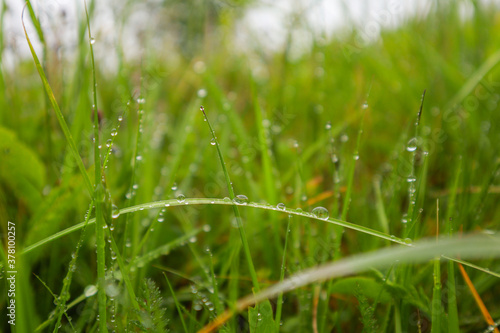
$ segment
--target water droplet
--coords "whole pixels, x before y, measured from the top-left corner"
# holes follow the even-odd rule
[[[119,217],[120,213],[120,211],[117,206],[113,204],[112,207],[112,218],[115,219]]]
[[[111,282],[107,282],[105,287],[105,291],[108,297],[113,297],[111,298],[117,297],[120,293],[120,291],[117,285],[114,283],[110,281]]]
[[[246,205],[248,203],[249,199],[244,195],[240,195],[242,194],[238,195],[232,200],[237,204],[244,205]]]
[[[407,151],[412,152],[416,150],[417,148],[417,138],[414,137],[410,139],[407,144]]]
[[[328,121],[325,126],[326,131],[327,130],[331,130],[332,126],[331,122],[329,121]]]
[[[412,244],[413,241],[411,241],[413,240],[409,238],[405,238],[404,241],[406,244]]]
[[[413,176],[411,176],[407,178],[407,182],[412,183],[416,181],[416,178]]]
[[[137,155],[136,158],[137,161],[142,161],[142,159],[143,159],[141,155]]]
[[[176,198],[179,203],[186,201],[185,200],[185,196],[183,194],[179,194]]]
[[[408,222],[407,218],[407,214],[404,214],[401,219],[401,223],[406,224]]]
[[[197,96],[200,98],[205,98],[207,95],[207,90],[205,89],[199,89],[197,93]]]
[[[368,107],[368,103],[366,102],[362,105],[362,109],[367,109]]]
[[[347,142],[349,138],[348,135],[344,134],[343,133],[340,137],[340,141],[344,143],[345,142]]]
[[[213,311],[214,310],[214,306],[213,303],[209,302],[207,302],[206,305],[209,311]]]
[[[146,98],[138,98],[137,101],[138,104],[144,104],[146,100],[144,99]]]
[[[96,41],[94,37],[91,37],[90,40],[90,44],[93,45],[94,45]]]
[[[174,183],[171,188],[172,191],[176,191],[178,188],[177,183]]]
[[[319,206],[319,207],[314,208],[311,213],[315,216],[321,219],[323,219],[325,220],[329,218],[329,213],[327,209],[323,207]]]
[[[210,142],[211,145],[214,146],[216,145],[216,141],[213,137]]]
[[[203,227],[203,231],[205,232],[209,232],[211,230],[211,226],[209,224],[205,224]]]
[[[192,236],[189,240],[190,243],[195,243],[197,241],[197,237],[196,236]]]
[[[165,222],[164,221],[164,217],[163,216],[159,216],[157,220],[159,223]]]
[[[89,285],[85,287],[84,292],[85,297],[90,297],[96,294],[98,290],[96,286],[94,285]]]
[[[120,123],[123,119],[123,118],[120,114],[120,116],[118,116],[118,120]]]
[[[353,159],[355,160],[359,160],[359,154],[355,154],[354,156],[353,154]]]
[[[283,203],[279,203],[277,206],[278,209],[281,210],[285,210],[286,208],[285,204]]]

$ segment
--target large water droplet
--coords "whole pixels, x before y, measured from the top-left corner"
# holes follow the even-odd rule
[[[240,195],[242,194],[238,195],[232,200],[237,204],[244,205],[246,205],[248,203],[249,199],[244,195]]]
[[[279,203],[277,206],[277,208],[281,210],[285,210],[286,208],[285,204],[283,203]]]
[[[110,281],[111,282],[107,282],[105,287],[105,291],[108,297],[113,297],[111,298],[117,297],[120,293],[120,291],[118,285]]]
[[[176,198],[179,203],[180,201],[180,203],[185,201],[185,196],[183,194],[179,194]]]
[[[317,207],[312,210],[312,214],[317,217],[325,220],[329,218],[329,213],[327,209],[323,207],[319,206],[320,207]]]
[[[410,139],[407,144],[407,151],[412,152],[416,150],[417,148],[417,138],[414,137]]]
[[[90,297],[96,294],[98,290],[96,286],[94,285],[87,285],[84,290],[84,294],[86,297]]]
[[[214,146],[216,145],[216,141],[213,137],[210,142],[211,145]]]
[[[96,41],[94,37],[91,37],[90,40],[90,44],[93,45],[94,45]]]
[[[113,204],[112,207],[112,218],[115,219],[119,217],[120,213],[120,211],[117,206]]]

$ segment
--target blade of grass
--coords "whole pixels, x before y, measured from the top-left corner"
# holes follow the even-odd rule
[[[55,301],[57,301],[58,297],[53,292],[50,288],[37,274],[33,273],[33,274],[47,290],[51,294]],[[75,329],[73,326],[72,321],[68,318],[67,309],[63,310],[64,314],[65,317],[67,318],[71,328],[75,331]],[[56,318],[51,318],[54,319]],[[50,324],[50,321],[49,322]],[[37,329],[38,331],[38,328]]]
[[[457,299],[455,275],[455,263],[452,261],[448,261],[447,274],[448,272],[448,299],[448,318],[447,322],[449,333],[456,333],[460,332]],[[447,229],[447,233],[451,238],[453,234],[453,222],[452,217],[454,214],[456,197],[460,182],[462,170],[462,158],[460,157],[455,177],[455,180],[450,192],[447,212],[445,221]]]
[[[441,296],[441,282],[440,261],[440,257],[434,258],[434,267],[433,282],[434,280],[433,289],[433,293],[431,311],[431,324],[431,333],[441,333],[441,316],[444,311],[442,311]],[[439,198],[436,201],[436,223],[437,227],[436,236],[436,241],[438,241],[439,231]]]
[[[93,187],[77,148],[70,131],[66,123],[56,100],[54,94],[45,74],[42,66],[32,44],[25,27],[23,18],[24,14],[25,6],[22,13],[22,22],[23,28],[28,45],[36,67],[43,84],[45,91],[49,98],[56,115],[56,117],[62,129],[71,152],[83,177],[87,190],[92,198],[94,191]],[[30,13],[32,12],[32,8],[29,7]]]
[[[414,245],[401,238],[383,233],[379,231],[352,223],[333,218],[323,219],[309,213],[288,208],[282,209],[278,209],[277,207],[253,202],[251,202],[243,207],[250,207],[258,209],[263,209],[291,215],[306,217],[310,219],[331,223],[337,225],[360,232],[391,241],[391,242],[410,247]],[[180,206],[191,205],[235,205],[232,201],[223,199],[209,198],[190,198],[181,203],[176,199],[165,200],[147,203],[125,208],[120,210],[120,214],[126,214],[151,209]],[[63,230],[33,244],[24,248],[20,253],[20,255],[28,254],[41,246],[47,244],[84,227],[85,221]],[[500,278],[500,274],[459,259],[453,258],[442,254],[442,257],[482,271],[486,273]],[[88,224],[95,224],[95,218],[88,220]]]
[[[183,314],[181,308],[181,306],[177,298],[174,290],[165,272],[163,272],[164,277],[167,282],[169,288],[172,295],[172,297],[176,306],[178,313],[180,319],[184,330],[184,332],[188,333],[189,332],[185,323]]]
[[[496,325],[492,317],[484,303],[481,298],[470,278],[461,263],[458,263],[458,266],[462,275],[478,306],[487,324],[494,328],[493,332],[498,333],[500,332],[496,326]]]
[[[291,215],[289,215],[287,228],[285,236],[285,242],[283,248],[282,265],[281,263],[280,280],[278,281],[282,282],[284,278],[285,273],[286,257],[286,253],[288,241],[288,237],[290,233],[291,219],[292,219]],[[275,323],[275,331],[278,333],[281,325],[281,317],[283,302],[283,293],[280,293],[278,296],[276,308]]]
[[[343,201],[343,205],[340,220],[346,220],[350,204],[355,171],[356,163],[359,158],[359,150],[363,128],[364,117],[368,106],[366,101],[363,105],[361,118],[357,136],[356,146],[352,158],[347,177],[346,193]],[[337,236],[334,240],[334,260],[338,260],[341,256],[340,250],[341,252],[342,237],[344,233],[343,227],[336,227],[334,231]],[[325,330],[327,315],[321,315],[320,317],[322,320],[319,326],[321,331]],[[333,284],[333,280],[329,280],[326,288],[327,292],[327,295],[331,295],[330,291]],[[329,301],[328,296],[324,301],[323,308],[326,312],[326,305]],[[367,97],[368,99],[369,94],[368,92]]]
[[[94,123],[94,159],[95,181],[95,193],[94,197],[96,217],[96,226],[97,262],[99,321],[99,328],[100,332],[107,333],[107,297],[105,289],[106,260],[105,255],[105,248],[106,244],[105,237],[105,231],[104,229],[108,227],[105,221],[104,216],[105,212],[104,208],[106,199],[110,198],[105,188],[102,180],[101,171],[100,136],[99,137],[100,125],[98,116],[97,95],[96,87],[97,87],[94,55],[93,48],[94,40],[91,33],[90,20],[86,2],[84,0],[90,51],[90,55],[92,72],[92,83]],[[111,218],[111,210],[107,211],[108,218]]]

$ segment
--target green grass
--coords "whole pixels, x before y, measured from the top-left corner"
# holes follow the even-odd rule
[[[475,8],[472,18],[462,21],[458,3],[449,1],[446,5],[433,3],[428,17],[408,19],[396,29],[382,31],[380,40],[365,44],[366,25],[328,41],[311,30],[313,45],[298,57],[291,54],[292,33],[284,51],[270,54],[252,45],[248,54],[237,51],[229,36],[245,3],[201,7],[197,16],[177,16],[177,32],[186,39],[164,51],[153,47],[158,30],[149,29],[135,51],[143,53],[142,60],[132,60],[118,51],[117,71],[108,71],[99,56],[108,47],[99,34],[91,44],[96,3],[89,2],[89,17],[80,16],[76,58],[58,58],[61,54],[50,48],[45,24],[34,23],[36,33],[27,35],[28,42],[42,41],[40,50],[32,48],[32,59],[20,60],[14,69],[1,67],[0,120],[0,210],[2,241],[0,287],[0,315],[6,319],[7,291],[7,220],[16,223],[16,328],[3,321],[0,331],[30,332],[43,331],[192,332],[218,326],[221,332],[354,332],[482,332],[489,326],[455,263],[461,262],[494,321],[500,320],[499,208],[500,132],[500,36],[489,32],[500,29],[500,19],[492,8],[463,0]],[[24,23],[38,22],[29,2],[24,14]],[[131,12],[136,4],[130,1],[125,8]],[[173,13],[181,7],[165,5]],[[120,26],[127,25],[127,10]],[[309,29],[299,18],[296,25]]]

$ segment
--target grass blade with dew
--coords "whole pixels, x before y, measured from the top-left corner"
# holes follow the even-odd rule
[[[441,333],[441,315],[443,312],[441,298],[442,298],[441,291],[442,287],[441,286],[440,256],[434,259],[433,266],[434,266],[433,277],[433,295],[431,303],[431,333]],[[436,223],[437,227],[436,236],[436,242],[438,241],[439,233],[439,198],[436,201]]]
[[[291,220],[292,218],[290,214],[288,218],[288,223],[285,238],[285,242],[283,248],[283,254],[280,275],[280,283],[284,280],[286,260],[286,253],[288,241],[288,237],[290,233]],[[281,325],[281,317],[283,302],[283,292],[278,295],[276,308],[275,325],[275,331],[278,333]]]
[[[391,241],[391,242],[410,247],[414,245],[401,238],[349,222],[343,221],[329,217],[328,219],[324,219],[303,211],[288,208],[282,209],[278,209],[277,207],[253,202],[250,202],[243,206],[259,209],[263,209],[298,216],[304,217],[341,226],[353,230]],[[166,206],[170,207],[192,205],[234,205],[233,201],[216,198],[189,198],[182,202],[174,199],[152,202],[138,205],[121,209],[119,214],[126,214],[151,209],[163,208]],[[85,226],[86,222],[82,222],[73,226],[63,230],[33,244],[24,248],[20,255],[29,253],[42,246],[58,239],[64,236],[81,229]],[[500,278],[500,274],[473,264],[463,260],[454,258],[443,254],[442,257],[482,271],[486,273]],[[95,224],[95,218],[88,220],[88,224]]]
[[[56,302],[58,298],[53,292],[50,288],[37,274],[33,273],[33,274],[53,297]],[[75,329],[73,326],[72,322],[69,317],[67,313],[67,312],[66,308],[64,311],[64,315],[67,319],[73,331],[75,331]],[[41,327],[39,327],[43,325],[42,323],[37,329],[38,332],[41,328]],[[50,324],[50,320],[48,320],[46,325]]]
[[[363,128],[364,119],[368,105],[366,101],[362,106],[362,114],[358,131],[356,145],[352,158],[347,177],[347,183],[345,196],[343,201],[343,205],[341,213],[341,220],[346,220],[350,204],[355,171],[356,163],[359,158],[359,150]],[[341,251],[342,237],[344,232],[342,227],[336,227],[334,231],[337,235],[334,241],[334,260],[338,260],[341,256]],[[321,321],[319,325],[321,332],[325,329],[327,317],[325,314],[320,315]],[[333,281],[331,279],[326,286],[327,293],[329,296]],[[328,302],[328,297],[323,302],[323,308],[326,312],[326,305]],[[367,98],[368,100],[369,93],[368,91]]]
[[[90,54],[92,73],[92,85],[94,124],[94,149],[95,191],[94,196],[96,219],[96,233],[97,255],[98,296],[99,328],[100,332],[107,332],[107,297],[105,289],[106,262],[105,253],[106,240],[105,239],[105,229],[107,225],[104,218],[104,213],[111,217],[110,206],[109,211],[105,211],[106,200],[110,200],[109,193],[106,189],[101,174],[101,162],[100,145],[98,108],[97,105],[96,75],[93,45],[95,41],[92,35],[90,25],[90,18],[85,0],[85,10],[87,23],[88,39],[90,50]]]
[[[426,90],[424,90],[421,97],[421,102],[419,110],[417,116],[415,124],[415,135],[409,140],[407,145],[406,150],[412,154],[410,160],[410,174],[407,180],[409,187],[408,191],[409,195],[409,202],[407,214],[408,222],[408,229],[405,229],[404,232],[403,237],[408,237],[412,239],[415,237],[415,230],[414,226],[415,222],[415,211],[417,191],[416,186],[415,166],[417,155],[416,156],[418,137],[418,131],[424,103],[425,98]]]
[[[252,280],[253,286],[256,292],[260,290],[256,272],[254,266],[251,255],[247,238],[244,228],[242,219],[237,205],[234,202],[232,206],[236,218],[245,256],[247,260],[247,263]],[[203,105],[199,108],[203,112],[204,118],[208,125],[212,136],[212,142],[215,142],[215,144],[220,162],[223,170],[227,187],[231,201],[233,201],[236,199],[233,188],[220,147],[217,138],[213,129],[204,110]]]
[[[245,200],[242,203],[246,204],[249,198],[235,197],[234,192],[222,153],[216,136],[202,105],[200,108],[208,125],[212,135],[212,141],[215,143],[220,161],[224,174],[230,198],[233,203],[233,210],[237,222],[243,249],[246,259],[253,286],[253,292],[259,292],[260,290],[257,275],[255,270],[242,218],[238,208],[236,204],[238,200]],[[252,318],[257,318],[262,310],[263,315],[260,321],[257,321],[259,327],[274,327],[274,319],[272,315],[272,307],[268,299],[258,308],[249,308],[249,323],[252,324]]]
[[[254,107],[254,111],[258,133],[258,140],[262,161],[262,166],[264,178],[265,193],[269,202],[277,202],[278,198],[276,189],[277,187],[275,177],[273,174],[273,167],[270,154],[271,148],[268,143],[270,140],[270,136],[269,129],[265,127],[263,123],[264,121],[263,116],[264,110],[262,110],[255,92],[255,84],[254,80],[251,80],[251,91]],[[277,220],[271,220],[273,231],[271,236],[276,251],[281,251],[281,248],[279,234],[279,226]],[[266,234],[264,237],[268,237]]]
[[[482,235],[471,235],[464,237],[458,237],[442,239],[438,242],[434,238],[417,242],[411,247],[391,247],[367,253],[356,255],[302,271],[254,295],[252,294],[240,299],[236,305],[236,311],[241,311],[254,304],[276,296],[283,292],[287,292],[316,282],[359,273],[373,268],[380,269],[388,268],[396,262],[410,264],[424,263],[441,255],[452,256],[458,256],[470,259],[476,259],[493,256],[500,257],[500,237],[486,237]],[[211,323],[198,332],[200,333],[212,332],[234,314],[233,310],[227,310]]]
[[[456,333],[460,332],[457,299],[455,272],[455,262],[449,260],[447,266],[447,285],[448,289],[447,302],[448,312],[447,321],[448,331],[451,333]],[[462,173],[462,167],[463,161],[460,155],[459,160],[457,164],[457,168],[454,182],[452,186],[448,201],[448,206],[445,221],[447,234],[452,238],[453,232],[453,216],[455,209],[455,203]]]

